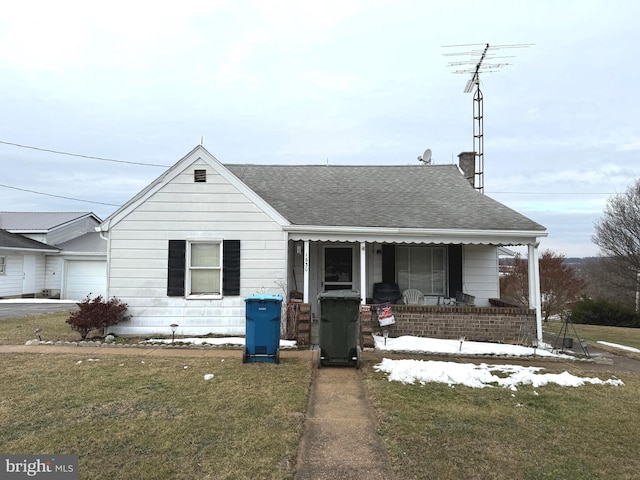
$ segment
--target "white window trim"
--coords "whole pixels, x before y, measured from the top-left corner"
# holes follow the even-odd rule
[[[194,300],[201,299],[223,299],[223,239],[217,238],[200,238],[198,239],[186,240],[187,244],[186,253],[185,276],[185,298]],[[220,294],[191,294],[191,273],[192,269],[191,264],[191,246],[198,243],[205,244],[219,244],[220,260],[219,270],[220,272],[220,286],[219,284]]]

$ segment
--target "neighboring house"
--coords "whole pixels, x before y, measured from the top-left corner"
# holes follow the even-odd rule
[[[475,296],[476,306],[489,306],[489,299],[499,297],[498,247],[527,244],[532,264],[531,290],[540,292],[536,249],[541,238],[547,235],[544,227],[472,188],[473,171],[462,172],[458,165],[360,166],[245,165],[221,163],[202,147],[198,146],[103,222],[98,229],[108,238],[108,294],[128,303],[132,320],[110,328],[113,333],[136,335],[170,332],[169,324],[178,323],[180,334],[244,334],[246,296],[259,292],[296,296],[311,304],[313,317],[318,315],[318,294],[331,289],[353,289],[360,292],[363,303],[371,301],[375,283],[398,283],[401,289],[417,288],[427,295],[454,297],[458,291]],[[473,166],[473,153],[460,155],[461,164]],[[539,320],[540,306],[531,304]]]
[[[106,295],[106,242],[95,230],[102,220],[91,212],[0,212],[0,228],[8,232],[14,243],[21,238],[26,241],[35,242],[36,246],[30,249],[18,249],[0,242],[0,298],[41,297],[81,300],[88,295]],[[2,239],[9,243],[7,235]]]
[[[29,238],[0,229],[0,298],[15,297],[23,297],[35,296],[35,292],[43,291],[46,265],[46,255],[54,255],[58,253],[59,249]]]

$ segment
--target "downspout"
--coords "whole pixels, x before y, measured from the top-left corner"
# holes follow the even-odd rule
[[[108,234],[108,230],[106,231],[101,230],[99,226],[94,228],[99,234],[101,239],[105,240],[107,243],[106,274],[106,298],[109,299],[110,297],[110,235]]]
[[[537,339],[539,344],[543,343],[542,326],[541,301],[539,258],[538,249],[540,241],[537,238],[535,244],[528,244],[528,263],[529,295],[529,307],[536,310],[536,321]]]

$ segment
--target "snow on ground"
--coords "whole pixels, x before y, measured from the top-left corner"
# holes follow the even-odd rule
[[[233,337],[205,338],[195,337],[193,338],[181,338],[175,339],[175,342],[199,345],[232,345],[245,346],[245,337]],[[280,348],[296,348],[296,341],[286,340],[280,339]],[[169,344],[173,343],[173,339],[149,339],[142,343],[154,343]]]
[[[415,353],[442,353],[451,354],[474,355],[517,356],[535,356],[574,358],[569,356],[556,354],[540,348],[535,349],[523,346],[483,342],[452,340],[447,340],[428,338],[409,336],[403,336],[395,338],[388,338],[385,345],[385,337],[374,335],[376,350],[383,351],[408,352]]]
[[[407,360],[393,360],[384,358],[381,363],[374,366],[374,370],[386,373],[389,381],[396,381],[406,384],[413,384],[417,382],[423,385],[427,383],[444,383],[450,386],[463,385],[474,388],[482,388],[494,386],[499,386],[516,390],[518,385],[530,385],[534,387],[540,387],[552,383],[564,386],[578,387],[587,384],[606,384],[618,386],[624,384],[621,380],[617,379],[602,380],[598,378],[580,377],[571,374],[566,371],[559,374],[549,374],[539,373],[543,368],[539,367],[512,365],[498,365],[462,363],[439,361]]]
[[[475,388],[482,388],[498,386],[515,390],[520,385],[530,385],[536,388],[552,383],[557,385],[577,387],[587,384],[594,384],[620,386],[624,384],[620,379],[602,380],[598,378],[580,377],[565,372],[559,374],[541,373],[545,369],[540,367],[513,365],[496,365],[403,359],[395,360],[385,358],[373,368],[387,374],[389,381],[396,381],[406,384],[413,384],[417,382],[423,385],[430,382],[445,383],[450,386],[463,385]],[[554,353],[544,349],[494,343],[439,339],[404,336],[385,340],[382,336],[374,336],[376,350],[428,354],[449,354],[469,356],[487,355],[517,357],[553,357],[573,360],[572,356]],[[181,343],[220,345],[245,345],[245,337],[201,338],[200,337],[175,339]],[[280,348],[295,348],[296,341],[280,340]],[[149,339],[144,343],[156,343],[171,344],[172,339]]]
[[[578,377],[567,372],[556,374],[548,374],[538,373],[545,369],[539,367],[512,365],[497,365],[448,362],[444,361],[404,360],[392,360],[385,357],[380,364],[373,366],[376,370],[387,374],[389,381],[396,381],[407,384],[419,383],[423,385],[430,382],[445,383],[450,386],[463,385],[475,388],[483,388],[493,386],[499,386],[516,390],[518,385],[530,385],[538,387],[553,383],[563,386],[581,386],[587,384],[596,384],[625,385],[622,381],[617,379],[601,380],[597,378]],[[485,355],[531,357],[535,356],[573,358],[566,355],[555,354],[546,350],[514,345],[454,340],[447,340],[404,336],[385,340],[382,336],[374,336],[377,350],[386,351],[420,353],[443,353],[465,355]]]
[[[635,348],[614,343],[603,341],[598,341],[597,343],[608,346],[632,352],[640,353],[640,349]]]

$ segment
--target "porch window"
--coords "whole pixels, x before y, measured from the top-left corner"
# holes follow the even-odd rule
[[[0,275],[5,275],[6,273],[5,266],[6,262],[5,258],[7,257],[0,256]]]
[[[189,254],[189,270],[188,274],[189,284],[189,295],[220,295],[222,291],[222,267],[221,242],[195,242],[190,243]]]
[[[401,291],[410,288],[419,290],[427,295],[444,295],[446,286],[446,247],[408,246],[398,246],[396,252],[396,265],[397,281]]]

